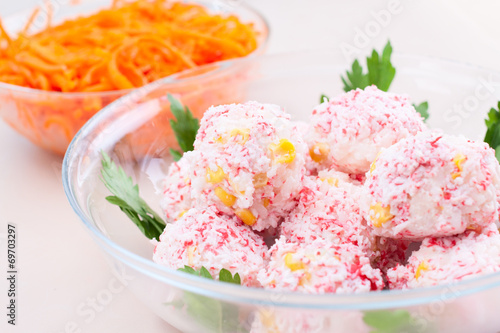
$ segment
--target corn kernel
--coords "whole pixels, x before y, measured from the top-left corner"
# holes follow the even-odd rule
[[[327,178],[320,178],[321,181],[326,181],[329,185],[333,186],[338,187],[339,180],[337,178],[329,177]]]
[[[467,159],[468,158],[464,155],[460,153],[459,153],[454,157],[453,161],[457,168],[458,172],[456,172],[452,173],[452,179],[455,179],[461,176],[461,172],[463,171],[462,163],[466,161]]]
[[[223,188],[219,187],[216,187],[214,191],[216,196],[218,197],[223,204],[229,207],[233,205],[236,201],[237,198],[233,195],[226,192]]]
[[[309,153],[311,157],[314,162],[320,163],[327,159],[330,149],[328,145],[324,143],[319,142],[314,145],[314,146],[310,148]]]
[[[188,265],[190,266],[194,266],[194,253],[196,249],[196,247],[194,246],[189,246],[187,249],[188,261]]]
[[[370,167],[369,172],[371,176],[372,172],[376,169],[376,162],[378,159],[381,153],[382,152],[379,152],[376,157],[371,164]]]
[[[281,333],[277,326],[275,322],[274,315],[275,311],[263,309],[262,308],[259,312],[260,321],[266,329],[265,332],[268,333]],[[271,284],[275,284],[275,281],[272,281]]]
[[[221,167],[217,166],[217,170],[215,172],[209,167],[206,168],[206,174],[205,178],[208,184],[209,183],[214,184],[219,183],[226,178],[226,174],[224,172]]]
[[[255,224],[256,220],[256,218],[249,209],[239,209],[235,211],[236,216],[237,216],[247,225],[251,226]]]
[[[234,129],[230,132],[230,136],[233,137],[235,137],[237,142],[242,145],[246,143],[248,141],[249,137],[250,130],[246,128],[242,129]]]
[[[378,228],[382,226],[383,222],[384,224],[395,217],[390,213],[390,206],[382,207],[381,203],[376,203],[375,205],[371,205],[370,208],[370,218],[372,222],[373,226]]]
[[[260,174],[256,174],[253,178],[253,183],[255,188],[259,188],[264,186],[267,185],[268,179],[267,174],[265,173],[258,173]]]
[[[474,225],[476,226],[469,226],[465,229],[470,230],[471,230],[475,232],[480,234],[481,232],[482,234],[483,228],[480,226]]]
[[[188,211],[186,210],[182,211],[178,216],[178,220],[179,219]]]
[[[263,205],[266,209],[270,204],[270,200],[267,198],[265,198],[261,201],[263,202]]]
[[[234,193],[242,195],[245,195],[245,191],[240,189],[237,183],[236,183],[231,179],[228,180],[228,181]]]
[[[299,283],[300,286],[304,286],[302,285],[306,284],[310,281],[311,275],[309,272],[304,272],[304,275],[300,278]]]
[[[417,268],[415,275],[415,277],[418,281],[418,279],[421,275],[423,271],[427,271],[429,268],[425,260],[421,262]]]
[[[301,261],[297,261],[293,259],[293,254],[291,253],[287,253],[285,256],[284,261],[285,265],[293,272],[301,269],[305,269],[305,264]]]
[[[273,159],[278,163],[291,163],[295,158],[296,154],[294,145],[290,141],[286,139],[281,139],[278,144],[270,144],[269,147],[273,154]]]

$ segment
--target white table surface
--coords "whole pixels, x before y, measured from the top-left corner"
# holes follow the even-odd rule
[[[99,250],[70,207],[63,191],[60,172],[62,159],[36,147],[0,121],[0,310],[0,332],[48,332],[52,333],[71,332],[178,332],[151,313],[127,289],[115,293],[107,303],[92,310],[92,301],[106,292],[114,278]],[[311,49],[336,48],[347,45],[359,48],[360,54],[366,54],[374,47],[381,48],[389,37],[397,52],[436,56],[475,64],[500,71],[500,26],[496,21],[500,6],[500,2],[489,0],[426,0],[422,1],[400,0],[353,0],[349,1],[319,0],[247,0],[246,2],[258,8],[269,20],[272,32],[268,52],[272,53]],[[6,281],[6,235],[7,223],[16,223],[18,231],[18,294],[17,324],[14,328],[6,323],[7,286]],[[43,2],[42,0],[0,0],[0,15],[4,16],[24,8]],[[385,17],[384,27],[375,20],[393,6],[397,7],[396,13]],[[370,28],[373,36],[362,40],[360,32]],[[217,0],[230,1],[236,5],[242,0]],[[57,0],[64,4],[70,0]]]

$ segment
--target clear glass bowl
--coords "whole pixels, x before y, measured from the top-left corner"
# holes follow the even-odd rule
[[[166,100],[165,95],[173,86],[179,89],[179,96],[187,105],[191,99],[203,99],[226,88],[218,79],[235,68],[230,62],[208,69],[208,73],[189,79],[175,75],[145,87],[105,108],[89,121],[76,136],[66,154],[63,167],[63,179],[66,193],[72,206],[96,241],[109,258],[112,269],[130,279],[128,287],[160,317],[183,332],[375,332],[374,325],[401,320],[410,326],[404,328],[380,330],[376,332],[495,332],[500,331],[500,318],[497,313],[500,303],[500,273],[475,277],[454,284],[404,291],[386,291],[348,295],[312,295],[242,287],[191,276],[158,265],[151,260],[153,246],[120,210],[105,201],[108,192],[100,180],[100,153],[105,150],[138,183],[142,196],[159,213],[159,185],[171,161],[168,151],[175,141],[160,130],[158,115],[165,111]],[[390,91],[409,94],[415,104],[427,100],[430,106],[429,124],[451,134],[463,134],[474,139],[481,139],[485,133],[484,119],[488,111],[500,98],[500,74],[476,67],[432,58],[396,55],[393,60],[398,73]],[[324,52],[265,56],[255,60],[235,60],[246,69],[232,90],[234,101],[254,100],[282,105],[297,120],[307,120],[313,107],[318,104],[321,93],[331,96],[342,92],[340,77],[349,64],[338,52]],[[149,129],[147,148],[137,136],[145,126]],[[369,322],[373,316],[378,323]]]
[[[98,111],[113,101],[131,92],[131,90],[119,90],[103,92],[70,93],[52,92],[28,88],[0,82],[0,117],[14,129],[40,147],[61,155],[64,154],[71,140],[84,123]],[[236,14],[242,21],[254,23],[255,29],[260,32],[258,43],[259,47],[246,57],[254,57],[264,52],[269,34],[269,26],[263,17],[257,12],[241,3],[236,5],[229,3],[217,3],[206,0],[186,1],[201,4],[214,13],[229,14]],[[103,8],[109,8],[112,0],[90,0],[72,5],[70,0],[55,4],[53,22],[56,24],[83,15],[89,15]],[[29,9],[2,19],[3,24],[10,35],[14,36],[23,26],[33,9]],[[231,87],[228,87],[228,94],[221,93],[204,99],[200,105],[193,103],[193,112],[200,113],[206,109],[207,105],[231,102]],[[30,33],[34,33],[44,27],[46,18],[43,9],[33,22]],[[225,72],[232,77],[220,78],[227,81],[231,86],[238,78],[239,70]],[[200,73],[196,71],[189,74],[194,76]],[[232,66],[239,64],[231,61]]]

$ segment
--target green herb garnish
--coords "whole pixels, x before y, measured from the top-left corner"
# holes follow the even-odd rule
[[[372,329],[369,333],[391,333],[408,332],[412,332],[412,318],[409,312],[405,310],[395,310],[391,311],[387,310],[383,310],[379,311],[374,311],[366,312],[362,320]]]
[[[233,277],[229,270],[224,269],[220,269],[222,270],[219,273],[219,281],[221,281],[234,284],[241,285],[241,280],[239,275],[237,272]]]
[[[210,279],[214,279],[213,278],[212,276],[206,268],[202,266],[200,270],[196,270],[189,266],[185,265],[184,268],[179,268],[178,271],[184,272],[189,274],[206,278]]]
[[[428,109],[428,102],[425,101],[425,102],[420,103],[419,105],[413,104],[413,105],[415,109],[424,119],[425,122],[427,120],[429,116]]]
[[[239,274],[237,273],[233,276],[230,271],[224,268],[222,268],[219,273],[219,281],[241,285],[241,280]],[[196,270],[189,266],[185,265],[184,268],[179,268],[178,271],[181,271],[189,274],[206,278],[211,279],[213,279],[212,275],[209,272],[206,268],[202,266],[199,270]]]
[[[189,292],[184,292],[184,296],[182,300],[176,301],[165,305],[172,305],[178,309],[186,309],[187,314],[203,325],[204,330],[210,332],[248,332],[241,325],[239,321],[239,312],[238,307],[228,303],[204,296]],[[233,276],[227,269],[222,269],[219,273],[219,281],[237,284],[241,284],[240,277],[238,273]],[[177,270],[179,271],[213,280],[213,278],[209,272],[204,266],[200,270],[196,270],[188,266],[186,266]]]
[[[329,97],[327,95],[323,94],[320,96],[320,104],[325,102],[329,100]]]
[[[500,100],[497,106],[498,110],[494,108],[491,108],[488,114],[488,118],[484,120],[487,127],[487,130],[485,135],[484,142],[488,143],[491,148],[495,149],[496,154],[496,158],[500,161]]]
[[[195,147],[193,146],[199,126],[199,120],[195,118],[187,106],[185,107],[176,99],[170,94],[167,95],[170,105],[170,109],[176,120],[170,118],[170,124],[179,145],[183,152],[180,152],[171,148],[170,151],[175,161],[178,161],[182,156],[184,152],[192,151]]]
[[[371,56],[366,58],[367,69],[367,73],[365,74],[362,67],[357,59],[353,63],[351,67],[351,72],[347,71],[346,74],[346,78],[342,77],[341,78],[344,85],[344,91],[347,92],[358,88],[363,89],[370,85],[376,85],[379,89],[387,92],[396,74],[396,70],[392,64],[390,59],[392,52],[392,47],[389,40],[382,52],[381,57],[376,50],[373,50]]]
[[[389,40],[382,52],[381,57],[376,50],[373,50],[371,56],[366,58],[367,69],[367,73],[364,73],[364,70],[357,59],[353,63],[351,67],[351,71],[346,71],[346,77],[341,76],[341,79],[344,85],[343,89],[346,92],[357,89],[363,89],[371,85],[375,85],[379,90],[388,91],[397,71],[391,62],[392,47]],[[428,109],[428,102],[423,102],[418,105],[413,104],[416,110],[426,121],[429,116]],[[328,97],[323,94],[320,98],[320,103],[324,103],[324,99]]]
[[[166,224],[160,216],[150,208],[148,204],[139,196],[139,191],[138,186],[133,184],[132,178],[127,175],[122,168],[117,166],[105,152],[102,152],[102,160],[101,179],[113,195],[106,197],[106,200],[112,204],[117,205],[136,225],[147,238],[152,239],[158,239],[165,228]]]

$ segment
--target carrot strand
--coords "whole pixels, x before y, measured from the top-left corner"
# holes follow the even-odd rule
[[[9,35],[4,28],[2,22],[0,18],[0,36],[1,36],[6,40],[9,45],[13,42],[12,41]]]
[[[50,0],[45,0],[45,4],[47,12],[47,22],[46,29],[50,29],[50,28],[52,25],[52,21],[53,13],[52,6]]]
[[[32,24],[34,20],[38,14],[40,10],[40,8],[38,7],[36,7],[30,16],[27,22],[22,30],[21,34],[23,35],[27,34],[28,31]]]

